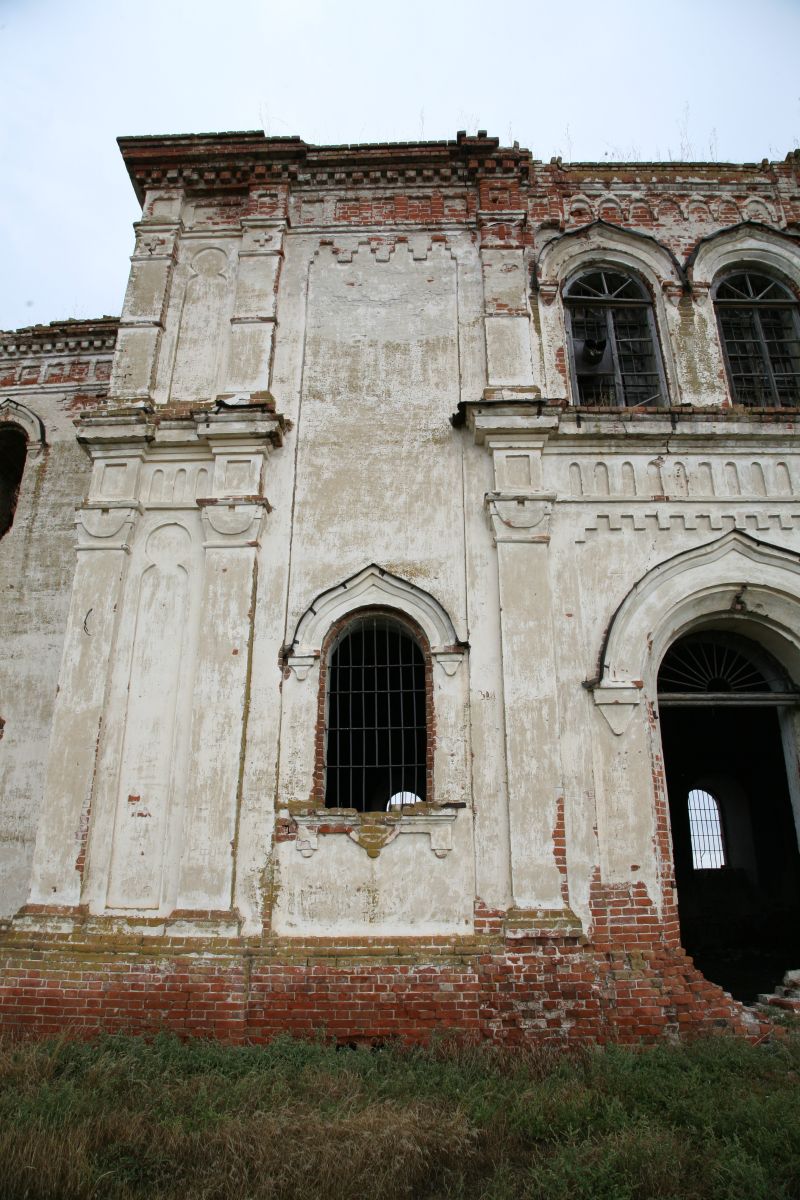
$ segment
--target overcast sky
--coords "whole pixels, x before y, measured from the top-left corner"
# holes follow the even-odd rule
[[[543,160],[559,154],[566,160],[712,158],[725,162],[782,158],[800,142],[800,0],[602,0],[502,0],[407,0],[399,5],[364,0],[137,0],[0,0],[0,149],[3,185],[0,189],[0,328],[120,312],[138,208],[115,142],[117,135],[261,129],[272,135],[297,134],[310,143],[330,143],[454,138],[457,130],[484,128],[507,143],[516,139]]]

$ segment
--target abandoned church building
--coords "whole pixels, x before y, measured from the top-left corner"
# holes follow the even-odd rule
[[[442,142],[324,147],[258,133],[121,138],[121,154],[142,209],[121,317],[24,328],[0,337],[0,1016],[12,1031],[166,1030],[244,1040],[321,1031],[345,1043],[427,1039],[434,1030],[479,1038],[637,1041],[718,1028],[758,1037],[769,1025],[759,995],[791,1007],[781,979],[800,964],[800,456],[800,152],[761,164],[543,162],[482,132]]]

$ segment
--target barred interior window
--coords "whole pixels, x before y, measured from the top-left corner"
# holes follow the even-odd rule
[[[357,618],[347,628],[332,651],[328,671],[325,777],[325,804],[330,807],[348,807],[363,811],[401,811],[403,807],[426,800],[427,754],[426,673],[423,652],[414,637],[399,622],[377,615]]]
[[[734,403],[752,406],[793,406],[800,403],[800,307],[787,287],[768,276],[749,271],[741,271],[726,277],[717,285],[715,301],[723,347]]]
[[[726,862],[719,803],[710,792],[696,787],[688,792],[688,808],[693,866],[695,870],[724,867]]]
[[[651,302],[642,284],[630,276],[616,271],[601,269],[583,274],[569,284],[565,291],[566,309],[574,387],[580,406],[623,406],[658,405],[666,403],[666,391]]]

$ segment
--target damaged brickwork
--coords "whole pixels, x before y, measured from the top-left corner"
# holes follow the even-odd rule
[[[9,519],[0,542],[0,1020],[14,1034],[171,1031],[241,1041],[323,1033],[341,1043],[426,1042],[436,1033],[504,1042],[645,1042],[717,1031],[765,1037],[768,1009],[794,1008],[800,910],[798,704],[800,669],[800,455],[800,152],[758,164],[544,162],[483,132],[442,142],[320,147],[255,132],[120,139],[120,150],[142,209],[121,317],[38,326],[0,336],[0,428],[15,440],[1,497]],[[364,616],[406,632],[424,662],[424,686],[389,659],[355,667],[335,718],[354,783],[353,808],[334,808],[326,792],[333,647]],[[741,697],[721,666],[701,695],[665,694],[660,665],[673,646],[721,648],[749,662],[763,690]],[[720,870],[705,867],[693,844],[686,795],[694,788],[718,805]],[[750,723],[764,752],[772,806],[765,817],[745,769],[725,768],[725,729],[733,753]],[[709,947],[693,913],[704,906],[728,939]],[[410,760],[424,764],[425,801],[405,781]],[[380,796],[382,771],[405,782]]]

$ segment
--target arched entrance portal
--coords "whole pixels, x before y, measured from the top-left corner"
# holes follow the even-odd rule
[[[669,802],[682,943],[704,975],[744,1002],[753,1002],[759,992],[771,992],[788,969],[800,966],[800,862],[797,828],[786,765],[788,752],[795,755],[794,722],[800,695],[776,660],[754,640],[723,630],[702,629],[683,636],[666,651],[658,675],[659,712]]]

